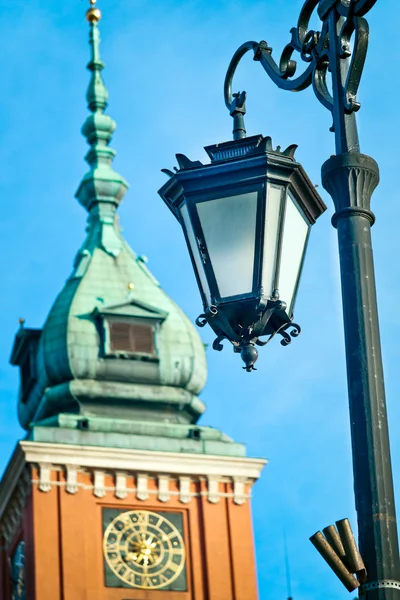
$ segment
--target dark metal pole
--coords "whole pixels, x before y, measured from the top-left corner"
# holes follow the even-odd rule
[[[349,400],[352,444],[355,498],[358,521],[359,547],[367,569],[367,583],[364,587],[367,600],[394,600],[400,598],[400,569],[398,541],[384,384],[371,236],[370,228],[375,219],[370,210],[370,198],[379,180],[378,166],[371,158],[356,152],[331,157],[322,167],[323,184],[334,200],[336,211],[332,221],[338,232]]]
[[[341,32],[345,21],[336,10],[330,10],[328,17],[328,29],[331,42],[330,64],[332,70],[333,116],[337,155],[330,158],[322,167],[322,182],[334,201],[336,212],[331,220],[338,233],[349,403],[352,446],[355,500],[358,522],[359,546],[367,571],[367,582],[361,591],[368,600],[400,599],[400,566],[392,471],[381,350],[371,232],[375,218],[370,209],[371,196],[379,181],[379,168],[373,159],[360,153],[356,123],[355,112],[346,111],[346,82],[348,75],[348,59],[344,60]]]
[[[329,159],[322,167],[322,183],[333,198],[336,210],[332,221],[338,233],[352,445],[355,500],[358,519],[359,546],[367,571],[367,582],[360,587],[360,595],[370,600],[400,600],[400,563],[382,362],[371,235],[371,228],[375,219],[370,209],[371,196],[379,181],[379,169],[374,159],[360,153],[355,113],[361,107],[356,98],[368,48],[369,28],[365,16],[377,0],[305,0],[296,28],[291,29],[292,38],[277,63],[272,56],[272,48],[265,42],[247,42],[240,47],[232,58],[225,81],[225,102],[229,109],[232,103],[232,78],[238,62],[249,49],[254,49],[254,58],[259,61],[269,76],[280,88],[292,91],[300,91],[312,85],[317,98],[332,114],[337,154]],[[322,22],[321,31],[309,30],[309,23],[315,8]],[[297,62],[291,56],[297,51],[308,67],[299,76]],[[332,91],[327,87],[327,76],[331,73]]]

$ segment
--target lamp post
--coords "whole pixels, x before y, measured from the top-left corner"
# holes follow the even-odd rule
[[[220,349],[222,339],[227,338],[242,355],[248,371],[252,371],[256,357],[254,344],[263,344],[259,336],[284,333],[283,344],[291,340],[288,331],[293,319],[293,309],[309,227],[324,210],[324,205],[310,183],[301,166],[294,162],[292,149],[273,151],[270,142],[246,137],[244,122],[246,93],[232,94],[232,80],[240,60],[249,50],[279,88],[298,92],[312,85],[317,99],[332,113],[336,152],[322,165],[322,184],[332,197],[336,209],[331,221],[338,233],[355,493],[360,551],[367,572],[358,558],[352,560],[351,530],[340,521],[337,525],[342,541],[335,528],[326,528],[321,544],[331,543],[331,562],[337,570],[344,569],[358,574],[361,595],[369,600],[400,600],[400,565],[389,440],[370,228],[376,219],[370,209],[371,196],[380,179],[376,161],[360,152],[355,113],[361,108],[356,97],[367,52],[369,31],[365,16],[377,0],[305,0],[297,26],[291,30],[292,38],[276,64],[267,42],[246,42],[235,53],[227,71],[224,90],[225,102],[234,120],[234,141],[206,148],[213,162],[205,167],[177,154],[179,169],[161,189],[159,194],[182,223],[206,309],[198,324],[209,323],[217,334],[215,348]],[[296,240],[285,249],[285,209],[293,215],[289,239]],[[309,30],[309,22],[316,9],[321,21],[321,31]],[[307,65],[303,73],[297,74],[298,66],[293,56],[296,51]],[[299,329],[296,325],[291,334],[298,335]],[[330,74],[331,88],[326,83]],[[291,263],[293,272],[286,271]]]

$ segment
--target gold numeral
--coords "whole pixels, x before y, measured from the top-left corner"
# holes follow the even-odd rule
[[[130,571],[125,577],[126,582],[129,583],[135,583],[135,575],[134,573]]]
[[[162,574],[159,576],[160,580],[160,584],[163,585],[169,582],[169,579],[163,574]]]
[[[168,568],[174,572],[174,573],[178,570],[179,570],[181,565],[170,561],[168,564]]]
[[[119,551],[118,543],[116,542],[108,542],[107,540],[106,545],[106,552],[109,554],[114,553],[118,553]]]
[[[138,515],[138,522],[141,523],[148,523],[149,516],[147,513],[143,512],[139,512]]]
[[[149,576],[145,576],[143,579],[143,581],[142,585],[146,587],[153,587],[152,585],[151,578]]]
[[[113,557],[109,556],[108,557],[109,562],[111,567],[115,570],[121,565],[121,559],[119,555]]]

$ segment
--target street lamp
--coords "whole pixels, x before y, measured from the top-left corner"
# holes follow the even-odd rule
[[[356,97],[367,52],[369,33],[368,23],[364,17],[377,0],[306,0],[300,13],[297,26],[291,30],[291,41],[284,49],[278,64],[274,60],[271,47],[265,42],[246,42],[234,54],[225,79],[225,102],[234,120],[234,141],[245,144],[244,114],[245,110],[245,93],[232,95],[232,79],[238,63],[246,52],[253,51],[255,60],[259,61],[270,78],[282,89],[300,91],[312,85],[317,99],[332,113],[336,152],[322,165],[322,184],[332,197],[336,211],[331,221],[338,233],[353,462],[355,499],[357,513],[360,556],[353,542],[350,526],[343,520],[312,537],[315,544],[350,590],[359,587],[360,594],[368,600],[400,600],[400,563],[379,328],[371,236],[370,230],[375,218],[370,209],[371,196],[379,181],[379,171],[376,161],[360,152],[355,114],[361,107]],[[201,183],[195,179],[220,168],[214,160],[208,168],[189,161],[172,178],[175,182],[175,195],[165,194],[166,186],[161,189],[161,194],[177,215],[180,206],[187,206],[187,222],[180,216],[197,271],[198,281],[202,276],[203,303],[207,297],[206,282],[209,286],[209,312],[214,310],[213,298],[225,306],[218,313],[234,315],[228,322],[236,337],[241,319],[247,319],[246,326],[251,328],[259,308],[257,304],[250,305],[250,314],[245,316],[246,308],[239,294],[230,299],[212,296],[218,285],[218,276],[210,287],[211,268],[206,272],[200,262],[212,264],[214,251],[206,248],[207,238],[195,205],[200,201]],[[268,324],[278,333],[283,313],[292,319],[292,298],[277,299],[272,294],[267,303],[274,310]],[[255,269],[250,259],[247,277],[229,266],[229,248],[225,248],[226,274],[239,281],[250,281]],[[298,210],[305,217],[304,206],[310,203],[311,186],[305,185],[307,200],[302,205],[292,188],[288,186]],[[320,32],[308,28],[315,9],[322,23]],[[303,246],[300,242],[296,248],[297,262],[296,273],[300,274]],[[299,75],[297,62],[293,58],[295,51],[306,64],[305,71]],[[208,192],[216,199],[222,198],[221,188],[215,193],[211,177]],[[238,341],[228,330],[221,327],[221,334],[240,346]],[[265,228],[267,220],[263,221],[257,212],[255,219],[259,230]],[[314,195],[315,206],[322,212],[323,206]],[[205,318],[212,326],[214,321],[206,309]],[[264,256],[271,261],[274,252],[265,252]],[[203,230],[198,240],[189,238]],[[196,243],[200,251],[201,259],[196,256]],[[253,343],[246,332],[245,342]],[[220,166],[229,170],[231,162]],[[186,188],[186,178],[194,186]],[[253,279],[253,284],[260,281],[259,275]],[[210,210],[209,216],[218,214]],[[251,361],[246,366],[251,370]]]
[[[179,169],[158,192],[182,225],[203,301],[204,312],[196,321],[200,327],[208,322],[217,335],[213,347],[218,350],[222,349],[221,341],[225,338],[232,342],[235,351],[240,352],[247,371],[252,371],[258,354],[254,345],[265,345],[259,338],[267,335],[271,338],[278,333],[283,337],[281,344],[286,345],[300,333],[300,327],[292,322],[295,300],[311,226],[326,208],[301,165],[294,160],[295,145],[283,151],[273,150],[271,138],[260,135],[205,147],[212,163],[204,165],[198,161],[193,162],[183,155],[177,155]]]

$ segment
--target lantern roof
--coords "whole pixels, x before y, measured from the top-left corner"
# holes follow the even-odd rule
[[[179,219],[178,210],[185,192],[192,193],[205,192],[225,187],[240,180],[250,184],[258,178],[268,176],[278,181],[286,183],[295,191],[302,209],[309,220],[312,224],[326,210],[326,206],[301,164],[295,160],[295,152],[298,146],[293,144],[283,150],[279,147],[273,149],[272,140],[269,136],[256,135],[249,137],[206,146],[205,150],[212,161],[206,165],[198,161],[192,161],[183,154],[176,154],[178,165],[174,172],[167,169],[162,169],[170,178],[159,191],[160,195],[174,214]]]

